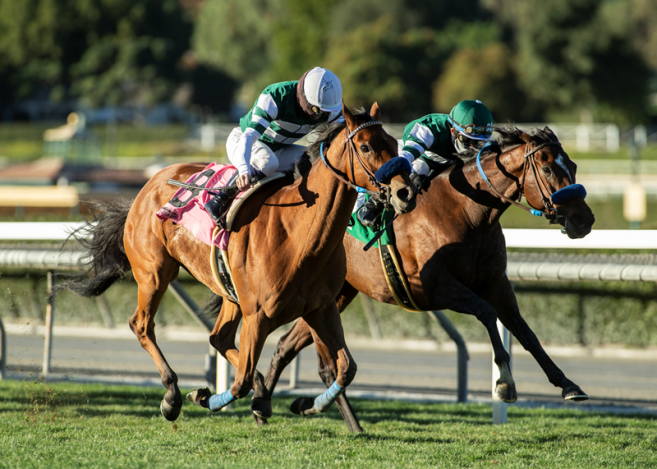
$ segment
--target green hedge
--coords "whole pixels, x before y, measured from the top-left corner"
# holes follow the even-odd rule
[[[517,294],[521,314],[543,343],[547,345],[574,345],[582,343],[591,346],[618,345],[633,347],[657,346],[657,298],[654,285],[642,283],[585,283],[540,283],[542,287],[571,288],[585,287],[589,293],[581,301],[577,293],[556,293],[552,294],[521,292]],[[5,322],[20,322],[43,321],[47,300],[45,276],[2,276],[2,278],[2,293],[0,297],[0,314]],[[434,319],[427,314],[407,312],[397,307],[370,301],[384,338],[413,339],[428,339],[446,342],[450,340]],[[103,319],[95,299],[81,298],[67,291],[60,294],[56,300],[55,324],[90,324],[103,325]],[[119,327],[126,324],[136,307],[137,289],[133,281],[121,281],[107,291],[106,296],[115,324]],[[166,293],[156,317],[157,326],[196,326],[197,322],[186,313],[173,296]],[[344,313],[342,318],[346,336],[369,336],[370,332],[361,299],[357,297]],[[474,317],[449,311],[445,312],[468,342],[489,342],[487,332],[481,323]],[[201,305],[211,297],[209,290],[200,284],[186,280],[183,285],[193,298]],[[591,295],[592,291],[635,297],[614,298]]]

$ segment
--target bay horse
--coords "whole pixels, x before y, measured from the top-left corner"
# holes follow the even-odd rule
[[[532,130],[531,135],[512,127],[496,127],[498,142],[503,152],[492,152],[482,159],[480,172],[475,160],[453,166],[434,179],[426,193],[418,197],[417,207],[411,214],[400,218],[393,224],[397,250],[413,296],[417,305],[425,311],[446,309],[473,315],[486,327],[492,342],[495,362],[500,370],[500,378],[496,384],[496,394],[505,402],[515,402],[517,394],[509,366],[509,355],[503,348],[496,326],[498,318],[533,356],[554,386],[562,388],[562,398],[569,400],[586,400],[586,394],[560,370],[547,354],[534,333],[521,316],[512,286],[506,274],[506,249],[504,236],[499,221],[506,209],[523,195],[531,207],[540,208],[558,190],[565,187],[574,187],[577,167],[560,145],[556,136],[549,128]],[[396,304],[386,282],[378,253],[374,250],[364,251],[362,243],[346,233],[343,242],[347,255],[347,276],[336,302],[341,313],[359,292],[384,303]],[[301,350],[314,341],[308,326],[301,318],[280,340],[270,365],[266,383],[269,392],[273,391],[282,371]],[[595,219],[581,194],[553,204],[559,215],[558,221],[570,238],[582,238],[590,232]],[[351,431],[363,431],[346,397],[342,395],[336,402]],[[330,384],[332,371],[320,361],[320,378]],[[320,352],[324,345],[317,343]]]
[[[246,201],[234,220],[228,247],[229,262],[240,305],[226,297],[209,342],[238,370],[231,390],[211,397],[208,390],[194,390],[187,399],[215,411],[255,389],[251,410],[258,416],[272,416],[270,397],[256,366],[266,338],[274,329],[303,316],[317,344],[322,343],[322,359],[333,367],[337,378],[329,390],[306,407],[303,402],[293,409],[297,414],[308,415],[325,411],[352,380],[356,372],[356,365],[345,343],[340,317],[335,301],[346,276],[346,257],[342,242],[357,196],[356,189],[386,193],[398,215],[415,208],[416,189],[409,179],[410,165],[397,156],[397,141],[385,132],[379,120],[380,110],[375,102],[369,114],[363,111],[353,114],[343,105],[345,123],[331,125],[308,150],[293,174],[268,184]],[[154,318],[163,295],[182,267],[218,295],[223,294],[212,274],[209,246],[199,241],[186,229],[170,221],[162,222],[154,215],[173,195],[178,188],[167,184],[169,178],[184,181],[205,168],[205,164],[176,164],[164,169],[147,182],[132,204],[112,204],[100,215],[98,225],[89,225],[92,277],[74,279],[61,285],[85,296],[100,294],[130,269],[138,285],[138,306],[128,324],[155,363],[167,390],[160,407],[163,416],[172,422],[179,416],[183,402],[175,374],[157,345],[154,330]],[[409,167],[388,171],[386,182],[378,175],[387,165],[401,161]],[[234,339],[243,315],[239,351]]]

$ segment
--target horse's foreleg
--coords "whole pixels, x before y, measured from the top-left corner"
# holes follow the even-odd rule
[[[282,336],[278,343],[267,374],[266,383],[268,391],[272,394],[283,371],[300,352],[306,347],[313,343],[313,339],[311,329],[303,318],[299,318],[293,325],[287,333]],[[335,300],[341,314],[358,293],[356,289],[345,281],[342,289]],[[320,363],[320,377],[322,374],[322,368]]]
[[[239,305],[225,300],[210,337],[210,342],[213,346],[223,356],[237,369],[240,365],[240,353],[235,345],[235,338],[242,315]],[[267,418],[272,415],[270,394],[267,390],[263,376],[259,371],[255,370],[253,381],[254,395],[252,401],[252,410],[259,425],[265,424]],[[223,393],[212,396],[208,389],[196,390],[188,395],[189,400],[203,407],[209,408],[214,411],[219,410],[237,398],[231,389]]]
[[[161,300],[169,282],[163,282],[161,278],[157,279],[150,275],[145,275],[139,270],[133,270],[138,284],[138,307],[129,322],[130,328],[137,337],[142,347],[150,354],[160,373],[163,385],[168,389],[162,401],[160,408],[163,415],[168,421],[175,421],[180,414],[182,406],[182,398],[177,383],[178,379],[176,374],[170,367],[161,351],[157,345],[154,330],[154,318]]]
[[[355,433],[364,432],[347,397],[346,391],[337,397],[335,402],[350,432]],[[329,388],[336,379],[335,373],[331,366],[326,364],[321,356],[327,356],[327,353],[321,353],[317,351],[319,375],[326,387]],[[315,343],[318,349],[326,346],[319,340]]]
[[[495,393],[503,402],[511,403],[517,400],[516,386],[510,368],[510,357],[503,345],[497,326],[497,314],[495,309],[485,300],[475,294],[462,284],[458,282],[442,282],[440,290],[442,301],[435,304],[443,304],[445,308],[462,313],[474,315],[486,328],[493,348],[494,361],[499,370],[500,377],[496,383]],[[445,302],[445,292],[449,292],[447,302]]]
[[[324,363],[330,363],[332,368],[336,370],[336,379],[325,392],[314,399],[308,398],[297,398],[290,407],[292,412],[301,415],[310,415],[327,411],[330,406],[344,391],[354,378],[357,370],[356,364],[346,345],[338,309],[336,303],[332,302],[305,316],[306,321],[313,331],[316,344],[322,342],[326,347],[319,347],[318,350]]]
[[[567,400],[581,401],[589,398],[579,386],[567,378],[560,368],[555,364],[545,351],[534,333],[520,314],[515,294],[509,281],[505,278],[505,281],[491,289],[485,296],[497,312],[500,320],[527,351],[529,351],[543,370],[551,384],[562,389],[562,397]]]

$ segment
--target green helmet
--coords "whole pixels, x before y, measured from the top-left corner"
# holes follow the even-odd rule
[[[459,132],[469,139],[486,141],[490,140],[493,130],[493,117],[487,107],[478,100],[467,100],[459,103],[452,109],[449,115],[449,120],[456,132]]]

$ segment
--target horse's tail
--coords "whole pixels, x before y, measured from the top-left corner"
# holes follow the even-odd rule
[[[86,297],[98,296],[108,289],[114,282],[132,269],[125,253],[123,238],[125,224],[129,210],[132,204],[132,199],[120,198],[113,201],[92,201],[90,205],[94,219],[72,233],[68,239],[74,238],[83,247],[89,250],[89,257],[84,259],[80,265],[87,270],[82,274],[72,277],[58,283],[54,293],[64,289],[68,289],[81,296]]]

